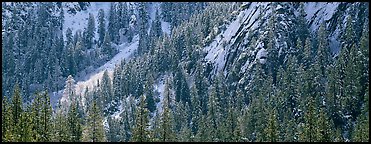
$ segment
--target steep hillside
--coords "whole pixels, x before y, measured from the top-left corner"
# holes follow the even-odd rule
[[[250,70],[256,62],[256,56],[261,47],[267,49],[267,43],[266,39],[269,29],[267,29],[269,20],[272,16],[273,3],[244,3],[244,6],[236,13],[236,17],[234,21],[230,22],[229,26],[218,34],[211,44],[204,48],[204,50],[207,54],[205,58],[209,63],[213,65],[212,76],[219,72],[223,71],[227,76],[232,70],[236,70],[241,75]],[[340,49],[340,35],[344,34],[346,19],[350,9],[356,9],[364,7],[364,3],[356,3],[352,4],[348,3],[340,3],[319,2],[315,3],[304,3],[304,11],[306,14],[305,18],[311,33],[312,34],[316,33],[320,24],[324,21],[328,34],[332,56],[337,55]],[[279,53],[278,52],[279,61],[283,62],[285,58],[284,56],[292,49],[298,49],[295,44],[296,40],[290,36],[294,35],[296,24],[299,16],[299,12],[297,3],[282,3],[275,6],[277,16],[283,19],[277,19],[276,26],[278,28],[282,28],[273,40],[268,41],[275,41],[275,47]],[[362,10],[358,10],[356,16],[362,16],[361,20],[367,18],[362,14]],[[362,23],[359,27],[363,27]]]

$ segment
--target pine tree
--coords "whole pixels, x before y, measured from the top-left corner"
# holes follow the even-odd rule
[[[138,7],[139,17],[139,41],[138,50],[138,54],[141,54],[147,51],[148,49],[148,31],[148,21],[149,15],[148,17],[147,9],[145,3],[139,3]]]
[[[97,32],[99,36],[98,41],[98,46],[100,47],[102,44],[103,43],[106,31],[105,28],[105,18],[104,11],[103,9],[99,9],[98,16],[98,28]]]
[[[299,141],[309,142],[313,142],[317,141],[316,134],[316,122],[317,124],[316,111],[314,97],[308,97],[308,102],[306,106],[307,108],[305,112],[304,119],[305,120],[304,125],[302,128],[299,128],[301,131],[299,138]]]
[[[132,101],[126,101],[125,99],[124,104],[124,112],[123,112],[120,114],[121,118],[120,125],[121,123],[122,130],[120,130],[121,140],[121,141],[128,142],[130,140],[131,134],[131,129],[132,125],[129,125],[133,122],[130,120],[134,120],[131,118],[133,118],[131,114],[132,111],[129,111],[134,109],[132,108],[135,108],[130,106],[134,104],[132,103],[127,103]]]
[[[124,98],[121,91],[121,73],[122,69],[121,64],[117,65],[116,64],[113,74],[112,86],[113,92],[113,101],[109,111],[117,111],[118,105],[119,107],[120,99]]]
[[[120,137],[120,129],[119,129],[120,127],[119,120],[115,119],[117,118],[113,118],[109,116],[108,115],[107,121],[109,128],[109,129],[106,134],[107,138],[107,141],[112,142],[118,142]]]
[[[272,109],[273,113],[270,114],[268,119],[267,126],[264,131],[267,135],[267,139],[266,140],[270,142],[277,142],[279,139],[279,127],[277,117],[277,113],[275,109]]]
[[[319,115],[318,117],[316,126],[318,127],[316,133],[318,141],[323,142],[329,142],[334,140],[333,133],[334,130],[333,129],[331,124],[331,120],[327,115],[324,107],[320,107],[319,111]]]
[[[362,75],[362,67],[360,51],[359,47],[355,46],[354,44],[350,50],[350,52],[348,62],[345,71],[345,78],[344,82],[346,83],[345,91],[345,95],[349,98],[347,98],[348,101],[347,106],[349,107],[345,108],[354,116],[356,116],[359,112],[360,114],[360,109],[359,102],[363,100],[362,87],[361,83]]]
[[[191,140],[191,136],[192,136],[190,124],[191,112],[189,103],[187,102],[184,103],[184,104],[181,102],[176,104],[177,112],[179,114],[179,118],[176,120],[179,122],[177,122],[180,126],[180,130],[179,128],[178,133],[177,140],[181,142],[186,142]]]
[[[308,37],[310,33],[309,32],[309,31],[306,18],[305,18],[307,14],[306,13],[304,9],[304,4],[305,3],[301,2],[299,4],[299,12],[298,25],[299,27],[297,28],[298,32],[297,31],[298,37],[299,37],[301,41],[305,41]]]
[[[307,70],[310,64],[311,64],[312,54],[312,44],[310,38],[307,38],[305,41],[305,43],[303,53],[303,65],[305,70]]]
[[[346,24],[345,33],[342,35],[341,40],[344,42],[342,46],[347,47],[349,50],[351,46],[351,44],[352,46],[355,40],[356,40],[355,36],[356,36],[354,29],[354,26],[352,20],[353,22],[353,17],[350,15],[349,15],[346,20]]]
[[[149,40],[151,40],[150,44],[151,52],[154,49],[155,43],[162,35],[161,22],[159,15],[158,9],[157,11],[156,9],[155,18],[152,22],[151,28],[149,36],[151,39]]]
[[[36,132],[33,130],[32,115],[30,110],[32,109],[28,107],[25,112],[22,113],[20,119],[21,120],[20,125],[21,129],[20,130],[20,141],[23,142],[31,142],[35,141],[32,135]],[[48,141],[50,140],[45,140]]]
[[[11,110],[12,122],[10,123],[12,128],[10,129],[12,130],[11,132],[13,136],[11,141],[20,141],[21,139],[20,134],[21,130],[20,123],[21,125],[21,121],[20,119],[23,112],[23,102],[22,98],[18,84],[17,83],[14,87],[14,90],[12,99]]]
[[[224,135],[222,140],[228,142],[234,142],[239,140],[240,126],[238,120],[240,118],[237,114],[236,106],[234,106],[234,102],[231,96],[227,98],[228,102],[228,108],[226,112],[227,114],[227,116],[222,123],[219,124],[223,126],[222,127],[220,131],[221,134],[225,134]]]
[[[361,50],[360,58],[361,56],[360,60],[362,64],[362,80],[361,82],[364,87],[368,87],[369,83],[368,81],[369,71],[369,32],[368,25],[366,24],[363,30],[363,33],[360,42],[360,52]]]
[[[83,139],[83,141],[94,142],[102,142],[106,141],[106,137],[104,131],[103,123],[103,119],[101,115],[101,111],[97,103],[97,101],[95,98],[92,103],[92,106],[90,110],[89,109],[87,125],[85,127]]]
[[[136,121],[135,126],[133,130],[133,135],[131,141],[140,142],[144,142],[149,141],[148,134],[149,133],[148,126],[149,126],[148,123],[149,119],[148,110],[146,107],[146,96],[143,95],[140,97],[139,106],[136,111]]]
[[[62,107],[60,103],[58,103],[58,109],[57,107],[55,117],[54,124],[54,128],[55,132],[54,141],[60,142],[64,142],[69,141],[69,134],[67,125],[66,120],[67,122],[67,115],[63,111]]]
[[[76,97],[75,86],[75,81],[71,75],[69,75],[66,82],[65,88],[63,92],[63,97],[65,97],[68,102],[71,102],[73,99],[74,98]],[[67,109],[69,106],[70,105],[67,105]]]
[[[82,127],[81,125],[82,119],[83,118],[79,117],[78,110],[78,102],[76,97],[75,97],[71,104],[68,114],[68,121],[67,119],[69,131],[70,136],[69,141],[76,142],[77,142],[81,141],[82,133]]]
[[[199,95],[197,93],[197,89],[195,85],[195,83],[192,83],[190,90],[191,100],[191,104],[192,106],[191,109],[192,110],[191,127],[193,139],[199,129],[200,123],[199,123],[201,118],[201,116],[200,118],[202,112],[201,107]]]
[[[175,132],[173,129],[173,125],[172,121],[174,121],[174,119],[171,108],[170,107],[170,90],[168,86],[167,89],[168,92],[165,93],[162,108],[163,112],[161,113],[160,118],[160,122],[159,126],[160,134],[159,140],[163,142],[175,141]]]
[[[102,95],[101,96],[103,99],[103,107],[105,108],[104,111],[104,116],[107,116],[109,114],[113,114],[113,111],[109,111],[108,112],[107,107],[111,107],[109,105],[111,102],[113,98],[112,87],[112,82],[109,76],[108,77],[108,72],[106,69],[103,74],[101,86],[101,91]]]
[[[369,117],[365,114],[361,114],[357,119],[352,137],[352,141],[355,142],[368,142],[369,140]]]
[[[3,142],[7,142],[12,141],[13,134],[12,133],[12,127],[13,129],[12,122],[13,122],[12,118],[12,114],[11,103],[9,103],[8,98],[4,96],[2,100],[2,140]]]
[[[105,37],[102,45],[101,52],[103,54],[102,58],[103,56],[103,60],[107,61],[116,53],[114,48],[111,46],[111,42],[109,38],[110,37],[110,33],[106,32],[105,35]]]
[[[107,31],[110,35],[106,38],[109,38],[109,41],[111,41],[115,43],[117,42],[116,40],[118,36],[118,32],[117,19],[118,21],[116,10],[117,12],[116,8],[117,4],[115,3],[111,3],[109,12],[108,25],[108,29]],[[104,34],[107,35],[107,34],[108,33]]]
[[[328,36],[326,28],[325,23],[322,23],[319,28],[318,33],[318,40],[319,40],[318,44],[318,48],[315,63],[316,64],[320,66],[320,73],[322,77],[325,75],[327,75],[326,68],[328,66],[330,59],[330,52],[328,38],[327,38]]]
[[[280,138],[281,136],[281,141],[288,142],[296,142],[297,140],[297,133],[296,128],[297,128],[295,119],[291,119],[293,118],[292,113],[292,109],[288,109],[286,113],[285,111],[283,123],[282,122],[281,127],[284,127],[284,131],[281,133]]]
[[[93,41],[95,34],[95,22],[94,15],[90,13],[89,14],[88,23],[86,36],[86,40],[85,45],[86,43],[85,47],[89,49],[92,48],[93,43],[94,45]]]
[[[153,96],[154,98],[153,89],[154,79],[152,74],[148,74],[146,79],[148,80],[145,83],[144,92],[146,96],[147,103],[147,107],[150,112],[152,112],[156,109],[155,102]]]
[[[198,123],[199,124],[198,128],[199,126],[197,133],[195,137],[195,141],[199,141],[204,142],[210,141],[209,138],[210,140],[210,135],[206,135],[208,134],[207,131],[208,131],[207,128],[206,115],[201,115]]]
[[[216,88],[214,85],[212,85],[210,91],[210,93],[207,105],[207,112],[206,123],[206,127],[209,129],[205,132],[207,132],[208,137],[207,141],[219,141],[220,139],[220,134],[217,129],[219,124],[219,119],[221,116],[220,109],[221,109],[218,102]]]
[[[368,101],[369,97],[368,92],[369,88],[367,86],[366,91],[366,92],[364,96],[364,102],[361,112],[361,114],[357,117],[355,126],[354,130],[352,134],[352,141],[359,142],[365,142],[369,141],[369,99]]]
[[[49,96],[47,92],[43,92],[38,94],[37,93],[37,97],[40,97],[41,100],[39,104],[41,105],[39,113],[40,123],[39,122],[40,129],[39,133],[40,137],[39,141],[51,141],[52,133],[52,109],[50,104],[50,100]]]

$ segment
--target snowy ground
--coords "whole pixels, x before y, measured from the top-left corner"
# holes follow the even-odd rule
[[[104,71],[107,70],[110,77],[113,78],[113,72],[115,65],[121,63],[121,60],[129,58],[137,48],[139,43],[139,37],[135,35],[133,42],[129,44],[128,43],[124,43],[120,45],[112,45],[116,47],[120,52],[109,61],[102,66],[87,74],[82,77],[75,77],[76,83],[75,87],[76,89],[76,93],[83,95],[87,86],[91,90],[97,84],[97,80],[102,78]],[[65,19],[64,24],[63,32],[65,33],[69,27],[74,35],[77,30],[82,30],[87,27],[88,18],[90,13],[94,14],[95,22],[96,27],[97,25],[98,15],[99,9],[103,9],[105,13],[106,23],[106,28],[107,26],[108,13],[110,8],[110,3],[104,2],[92,2],[90,6],[84,11],[77,12],[76,14],[70,14],[67,12],[67,8],[64,8]],[[51,93],[51,101],[54,108],[60,99],[65,100],[62,98],[63,90],[59,90],[61,91]],[[154,18],[156,9],[160,10],[160,3],[154,3],[151,8],[149,13],[150,15],[150,24]],[[161,21],[161,25],[163,32],[164,32],[170,35],[170,24],[167,22]],[[97,38],[98,36],[96,33],[95,37]]]
[[[98,26],[98,15],[99,9],[103,9],[105,14],[106,22],[106,27],[107,25],[108,14],[110,7],[110,3],[106,2],[92,2],[89,4],[91,4],[86,10],[78,12],[75,14],[70,14],[67,12],[68,8],[66,7],[64,7],[64,15],[65,17],[63,29],[64,34],[64,38],[66,41],[65,34],[67,29],[70,28],[72,31],[73,36],[77,30],[84,30],[87,26],[89,15],[89,13],[92,13],[94,15],[95,21],[95,26]],[[97,33],[96,35],[96,39],[98,37]]]
[[[94,71],[88,74],[84,77],[79,79],[76,79],[75,89],[77,94],[81,94],[83,97],[85,90],[85,88],[88,87],[90,91],[97,83],[97,80],[102,78],[104,72],[106,69],[108,73],[112,80],[113,74],[113,72],[115,65],[121,63],[121,60],[126,60],[130,58],[136,50],[138,46],[139,42],[139,37],[137,34],[134,38],[133,42],[129,44],[128,43],[124,43],[115,47],[119,50],[119,53],[117,54],[109,61],[102,66],[98,68]],[[63,90],[61,90],[57,92],[52,93],[51,99],[53,106],[54,108],[60,98],[63,102],[66,99],[62,97]],[[83,100],[84,102],[84,97]]]
[[[85,78],[85,81],[78,81],[76,84],[76,92],[77,94],[81,93],[83,95],[86,85],[91,90],[96,84],[98,79],[101,79],[105,70],[107,70],[108,73],[112,80],[113,76],[113,71],[116,64],[120,64],[122,60],[126,60],[131,57],[137,48],[139,43],[139,37],[137,36],[134,37],[134,42],[129,44],[125,43],[117,46],[119,53],[115,55],[112,59],[102,66],[97,69],[93,72],[87,75],[88,78]]]

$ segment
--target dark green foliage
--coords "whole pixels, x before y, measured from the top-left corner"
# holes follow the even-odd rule
[[[146,107],[147,103],[146,102],[146,96],[142,95],[140,98],[139,106],[136,111],[136,122],[134,127],[132,131],[133,133],[133,135],[131,141],[138,142],[145,142],[150,141],[149,137],[148,136],[149,132],[148,128],[149,124],[148,123],[149,119],[148,110]]]
[[[166,3],[155,5],[148,3],[112,3],[106,22],[103,9],[98,12],[97,33],[98,37],[95,43],[95,22],[93,14],[89,14],[86,30],[67,29],[63,33],[63,10],[60,16],[53,16],[54,3],[44,3],[36,4],[35,12],[20,16],[21,4],[14,2],[10,19],[3,26],[2,59],[3,94],[2,109],[2,141],[40,142],[57,141],[119,142],[138,141],[203,141],[218,142],[222,141],[267,142],[297,142],[368,141],[368,48],[368,19],[364,17],[368,11],[365,4],[355,3],[349,4],[343,3],[338,6],[348,10],[335,12],[336,17],[343,18],[341,14],[349,15],[343,30],[340,19],[331,18],[320,25],[316,33],[318,20],[310,20],[306,18],[305,3],[270,3],[267,8],[272,9],[272,13],[258,15],[264,27],[255,32],[253,28],[244,34],[249,36],[241,40],[241,35],[232,35],[231,41],[219,42],[224,40],[225,31],[232,20],[242,19],[251,15],[243,15],[247,6],[258,13],[264,10],[264,5],[252,8],[249,2],[240,7],[242,3]],[[108,61],[124,46],[132,44],[131,39],[138,35],[140,40],[137,55],[115,67],[114,71],[108,69],[94,87],[85,87],[85,94],[75,91],[73,76],[81,79],[85,72]],[[60,101],[53,114],[48,93],[44,91],[31,96],[31,91],[44,89],[56,93],[64,87],[61,82],[68,76],[64,93],[65,101]],[[267,64],[262,64],[253,60],[259,42],[264,43],[264,47],[268,52]],[[220,64],[218,59],[211,60],[209,48],[214,51],[214,47],[207,47],[214,42],[218,43],[218,58],[225,52],[225,63]],[[340,36],[340,52],[330,53],[334,39]],[[171,25],[171,35],[162,32],[163,20]],[[129,27],[129,18],[132,14],[138,21]],[[250,21],[239,22],[244,25],[237,33],[244,31]],[[150,19],[149,11],[156,10],[154,19]],[[291,6],[299,11],[284,11]],[[164,78],[166,79],[164,91],[159,93],[162,89]],[[286,23],[290,30],[284,32]],[[238,55],[243,58],[234,60]],[[339,29],[339,33],[332,30]]]

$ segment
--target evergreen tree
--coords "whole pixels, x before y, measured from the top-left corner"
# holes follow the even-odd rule
[[[268,119],[267,126],[265,129],[265,133],[267,134],[267,138],[266,140],[270,142],[277,142],[279,139],[279,127],[277,117],[277,113],[275,109],[272,109],[273,113],[270,114]]]
[[[177,68],[176,72],[173,82],[174,80],[175,92],[175,99],[178,103],[178,101],[186,102],[190,102],[189,88],[185,77],[185,73],[184,73],[182,68],[180,67]]]
[[[315,63],[315,65],[319,65],[320,69],[319,70],[322,77],[325,75],[327,75],[326,69],[329,63],[330,59],[330,52],[328,38],[327,38],[328,36],[326,28],[325,23],[322,23],[319,28],[318,32],[318,48]]]
[[[306,13],[304,9],[304,4],[305,3],[301,2],[299,4],[299,10],[298,25],[298,29],[297,27],[298,33],[297,31],[298,36],[300,39],[300,40],[304,42],[308,37],[310,33],[309,32],[309,31],[306,18],[305,18],[307,14]]]
[[[109,128],[109,129],[106,134],[107,138],[107,141],[112,142],[118,142],[120,137],[120,129],[119,129],[120,127],[119,122],[116,118],[112,119],[112,117],[108,116],[107,121]]]
[[[354,30],[354,26],[352,20],[353,22],[353,17],[350,15],[349,15],[346,20],[346,24],[345,33],[342,35],[341,40],[344,42],[342,46],[347,47],[349,50],[351,46],[352,45],[353,45],[355,40],[357,39],[355,37],[356,35]]]
[[[108,61],[116,52],[114,48],[114,47],[111,46],[111,42],[109,38],[110,36],[111,35],[107,32],[106,32],[104,40],[102,45],[101,52],[103,54],[102,58],[103,56],[103,60]]]
[[[40,113],[40,123],[41,125],[40,141],[51,141],[52,133],[52,108],[50,103],[50,99],[48,93],[46,92],[42,92],[44,93],[37,94],[41,97],[42,101],[41,105],[42,105]]]
[[[161,18],[160,18],[158,10],[157,11],[156,9],[155,18],[152,22],[151,28],[149,36],[151,41],[150,44],[151,52],[154,49],[155,43],[162,35]]]
[[[108,22],[108,28],[107,32],[111,35],[108,36],[110,42],[111,41],[115,43],[117,43],[116,38],[117,40],[118,34],[118,29],[119,27],[117,25],[117,19],[118,21],[116,9],[117,4],[115,3],[111,3],[110,6]],[[108,33],[104,34],[107,35],[107,34]]]
[[[86,32],[86,38],[85,47],[89,49],[93,47],[92,46],[94,43],[93,42],[95,34],[95,22],[94,15],[90,13],[89,12],[88,24]]]
[[[362,64],[362,80],[361,82],[363,87],[364,90],[366,86],[367,88],[369,84],[368,80],[369,72],[369,32],[368,25],[366,24],[363,30],[362,36],[360,42],[360,50],[361,52],[360,57],[360,61]]]
[[[101,111],[96,101],[98,100],[94,99],[92,103],[92,106],[90,110],[89,109],[87,125],[85,128],[86,128],[83,133],[84,133],[83,139],[84,141],[93,142],[102,142],[106,141],[106,137],[104,131],[103,123],[103,119],[101,115]]]
[[[112,104],[109,110],[110,111],[117,111],[117,109],[120,103],[120,99],[122,99],[124,98],[122,93],[121,90],[121,74],[122,68],[120,63],[119,65],[115,65],[115,68],[113,74],[113,80],[112,84],[113,92],[112,99],[113,101],[111,102]]]
[[[191,114],[189,103],[187,102],[185,103],[177,103],[177,104],[179,108],[177,113],[179,113],[180,117],[178,120],[180,124],[181,125],[178,133],[177,140],[182,142],[186,142],[191,140],[191,136],[192,136],[190,124],[191,117],[190,112]]]
[[[83,118],[79,117],[78,110],[78,102],[76,97],[72,100],[71,105],[68,114],[68,118],[67,122],[69,130],[69,134],[70,136],[69,141],[76,142],[77,142],[81,141],[82,133],[82,129],[81,122],[82,124],[82,119]]]
[[[148,127],[149,125],[148,123],[149,119],[148,110],[146,107],[146,96],[143,95],[140,97],[139,106],[136,111],[136,121],[134,129],[131,131],[133,131],[133,135],[131,141],[142,142],[149,141],[148,133],[149,133]]]
[[[315,104],[314,97],[308,97],[309,100],[308,101],[307,108],[305,112],[304,119],[305,120],[304,124],[302,128],[298,128],[301,130],[299,138],[299,141],[309,142],[313,142],[317,141],[316,132],[316,125],[317,121]]]
[[[145,3],[139,3],[138,7],[139,17],[139,38],[138,53],[139,55],[147,51],[148,49],[148,31],[148,23],[149,15],[148,17],[147,9]]]
[[[32,115],[30,110],[32,109],[28,107],[21,115],[20,120],[21,121],[20,124],[20,141],[23,142],[31,142],[35,141],[33,136],[32,136],[35,131],[33,130]],[[46,141],[50,141],[48,140],[43,140]]]
[[[219,141],[220,139],[220,134],[217,129],[219,124],[219,119],[221,116],[220,109],[221,109],[219,104],[218,102],[216,88],[214,85],[210,87],[211,88],[209,97],[207,105],[207,112],[206,123],[206,127],[209,129],[205,132],[207,132],[208,137],[207,141]]]
[[[103,107],[105,108],[104,112],[104,116],[107,116],[109,114],[113,114],[113,111],[108,111],[107,107],[111,107],[109,105],[111,102],[113,98],[112,87],[112,82],[109,76],[108,77],[108,72],[106,69],[105,72],[103,74],[102,80],[101,91],[102,95],[101,96],[103,99]]]
[[[196,135],[198,130],[199,130],[201,115],[202,111],[201,106],[199,95],[198,96],[197,91],[198,91],[195,85],[193,82],[190,89],[191,101],[192,109],[191,107],[192,113],[191,123],[192,136]]]
[[[106,31],[105,28],[105,18],[104,11],[103,9],[99,9],[98,16],[98,28],[97,32],[99,37],[98,40],[98,46],[100,47],[104,41]]]
[[[70,101],[74,100],[72,99],[76,97],[75,86],[75,81],[71,75],[69,75],[66,82],[65,88],[63,93],[63,97],[65,97],[66,98],[68,102],[72,102]],[[70,105],[66,106],[69,107],[69,106]]]
[[[361,114],[357,119],[352,137],[352,141],[355,142],[368,142],[369,140],[369,119],[365,114]]]
[[[346,114],[350,114],[354,117],[356,117],[356,115],[360,113],[360,107],[359,102],[363,100],[363,96],[361,92],[362,87],[361,83],[362,73],[362,68],[360,60],[360,52],[358,48],[354,44],[350,50],[350,51],[347,64],[346,65],[344,74],[345,74],[344,82],[345,84],[344,94],[345,94],[343,105],[345,109]]]
[[[160,135],[159,140],[163,142],[175,141],[175,132],[173,129],[173,124],[172,122],[174,119],[172,112],[172,111],[170,108],[170,90],[168,86],[166,91],[166,93],[164,96],[164,98],[162,108],[163,112],[161,113],[160,120],[159,128],[160,132],[159,131]]]
[[[303,54],[303,65],[305,70],[307,70],[311,62],[312,56],[312,44],[310,38],[307,38],[305,41],[304,49]]]
[[[12,141],[13,137],[12,130],[13,126],[12,125],[13,122],[12,117],[13,119],[12,114],[11,103],[9,103],[8,98],[4,96],[2,100],[2,140],[3,142],[7,142]]]
[[[284,119],[281,127],[284,127],[284,131],[281,133],[280,138],[281,136],[281,141],[288,142],[296,142],[297,140],[297,133],[296,128],[297,128],[295,119],[291,119],[293,118],[292,113],[292,109],[288,109],[286,113],[285,111],[284,118],[282,119]]]
[[[12,130],[11,133],[13,136],[11,141],[20,141],[21,139],[20,135],[21,133],[21,126],[20,128],[21,121],[20,119],[23,112],[23,102],[22,98],[18,84],[17,83],[14,87],[13,98],[12,96],[11,113],[12,120],[10,124],[12,128],[10,129]]]
[[[63,111],[60,103],[58,103],[58,109],[56,109],[56,113],[54,123],[54,129],[55,133],[54,137],[54,141],[60,142],[64,142],[69,141],[68,129],[66,121],[67,121],[67,116]]]
[[[327,115],[324,107],[320,107],[319,111],[319,115],[318,117],[316,126],[318,127],[316,133],[318,141],[323,142],[329,142],[334,140],[333,133],[332,123],[331,119],[329,119]]]
[[[147,105],[147,109],[151,112],[153,112],[156,108],[154,98],[155,94],[154,96],[153,89],[154,79],[152,74],[148,74],[146,80],[147,78],[146,84],[145,82],[144,92],[146,96]]]

